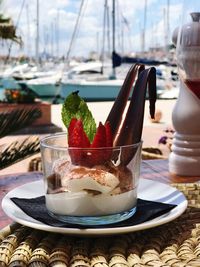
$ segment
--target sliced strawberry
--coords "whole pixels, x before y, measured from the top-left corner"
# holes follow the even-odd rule
[[[69,155],[70,153],[72,163],[75,164],[81,164],[82,154],[81,150],[77,149],[74,149],[74,147],[77,148],[81,148],[82,144],[82,134],[83,130],[82,123],[80,120],[77,120],[76,123],[72,122],[72,125],[69,131],[69,135],[68,140],[69,147],[71,147],[73,148],[69,150]]]
[[[102,164],[104,161],[104,151],[101,149],[98,148],[106,147],[106,130],[104,125],[100,122],[95,135],[93,141],[91,145],[91,148],[93,148],[88,155],[88,159],[91,166]]]
[[[86,148],[90,147],[90,143],[89,139],[84,130],[83,128],[82,142],[82,148]]]
[[[76,122],[77,124],[78,119],[76,118],[72,118],[69,125],[68,130],[68,141],[69,147],[71,147],[73,143],[73,139],[72,141],[73,137],[73,130],[75,126]]]
[[[72,147],[85,148],[90,147],[90,142],[83,128],[83,125],[82,121],[75,118],[73,118],[70,123],[68,130],[68,142],[70,147]]]
[[[74,117],[74,118],[71,119],[68,129],[68,132],[72,132],[76,123],[77,123],[78,119]]]
[[[113,140],[111,128],[109,121],[108,120],[105,124],[106,136],[106,146],[108,147],[112,147],[113,145]]]
[[[102,147],[106,147],[106,130],[104,125],[100,122],[95,135],[93,141],[91,145],[91,147],[96,148]]]
[[[82,146],[83,127],[82,122],[81,120],[77,120],[76,122],[73,121],[71,125],[71,127],[69,127],[69,146],[72,147],[77,147],[81,148]]]
[[[100,122],[93,140],[92,144],[90,146],[90,142],[83,128],[83,122],[79,119],[73,118],[70,123],[68,130],[68,141],[69,147],[76,148],[78,149],[71,149],[70,152],[71,159],[73,164],[76,164],[91,167],[95,165],[104,164],[105,161],[109,160],[112,154],[112,149],[106,149],[102,150],[101,148],[112,147],[113,143],[112,138],[112,134],[110,124],[108,121],[105,126]],[[84,148],[88,148],[85,151]]]
[[[69,134],[68,141],[69,147],[78,148],[76,149],[71,149],[70,152],[71,159],[73,164],[85,165],[82,163],[84,163],[83,161],[85,157],[82,148],[85,148],[90,147],[90,143],[88,138],[85,132],[84,133],[83,125],[81,120],[76,120],[78,121],[72,120],[69,127]]]
[[[104,157],[105,161],[110,159],[112,154],[112,150],[111,148],[113,145],[113,140],[111,128],[110,123],[108,121],[105,123],[106,137],[106,146],[110,148],[111,149],[107,149],[104,154]]]

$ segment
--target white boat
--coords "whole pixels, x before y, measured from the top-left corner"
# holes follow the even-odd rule
[[[42,87],[38,89],[42,91],[44,90],[44,96],[47,95],[54,96],[55,94],[55,84],[58,77],[59,76],[58,71],[56,68],[47,70],[44,69],[46,68],[40,68],[36,66],[31,66],[28,64],[22,64],[24,65],[19,65],[15,67],[12,67],[12,66],[8,68],[2,73],[1,78],[1,86],[5,89],[21,89],[21,84],[25,84],[28,88],[29,87],[29,83],[37,88],[37,86],[41,86]],[[48,87],[44,86],[48,83]],[[50,84],[52,85],[52,89],[51,90]],[[37,94],[37,90],[33,90],[36,92]]]
[[[59,96],[61,92],[61,88],[63,83],[65,87],[65,84],[69,81],[73,81],[74,79],[79,80],[80,80],[87,76],[92,75],[90,76],[97,75],[101,76],[100,71],[101,73],[102,63],[99,61],[93,61],[91,62],[81,63],[65,72],[62,72],[62,70],[56,72],[52,75],[48,75],[48,74],[44,77],[33,79],[26,81],[22,81],[40,97],[52,97]]]
[[[18,64],[20,65],[11,66],[7,67],[2,71],[0,76],[1,80],[1,85],[3,88],[4,89],[20,89],[20,87],[13,77],[12,76],[17,73],[21,75],[23,72],[27,70],[28,66],[28,64]]]
[[[60,96],[63,98],[67,97],[71,92],[75,91],[79,91],[79,95],[86,100],[90,101],[101,100],[114,100],[118,94],[120,89],[123,85],[124,79],[96,79],[88,78],[90,79],[70,80],[69,80],[62,84]],[[166,89],[166,81],[157,77],[157,97],[160,98],[160,97]]]
[[[162,99],[177,99],[179,95],[179,89],[178,85],[176,86],[174,86],[170,88],[165,89],[163,92],[163,93],[160,94],[159,98]]]
[[[80,80],[75,80],[69,81],[66,83],[62,84],[61,88],[61,92],[60,94],[62,98],[64,98],[72,92],[78,90],[81,97],[87,100],[111,100],[115,99],[124,81],[125,80],[108,80],[110,79],[104,80],[93,80],[95,81],[82,79]]]
[[[59,83],[58,83],[60,76],[59,74],[55,74],[53,75],[47,75],[43,77],[29,80],[27,81],[22,81],[19,83],[24,83],[32,90],[39,96],[37,97],[53,97],[57,95],[58,93],[58,89]]]
[[[17,81],[8,75],[11,73],[8,70],[6,76],[2,80],[3,87],[7,89],[20,89],[22,84],[24,84],[31,89],[36,93],[38,97],[43,98],[52,98],[59,97],[64,98],[74,91],[79,91],[79,95],[83,98],[90,101],[93,100],[114,100],[118,94],[119,91],[124,81],[125,75],[130,67],[129,63],[125,66],[123,65],[119,68],[117,68],[117,76],[121,78],[117,79],[109,79],[109,74],[111,73],[112,67],[110,63],[104,63],[104,75],[101,74],[102,68],[102,62],[98,61],[91,62],[81,63],[76,66],[71,68],[66,72],[62,73],[61,71],[45,71],[41,72],[41,77],[28,80]],[[159,76],[158,74],[157,79],[157,94],[158,98],[166,99],[170,99],[177,98],[178,94],[178,89],[177,82],[163,76],[165,75]],[[11,76],[15,73],[16,75],[20,71],[12,71]],[[28,75],[29,71],[24,73]],[[25,65],[23,68],[25,69]]]
[[[34,68],[30,70],[28,67],[28,64],[14,68],[10,68],[5,71],[2,75],[1,80],[2,87],[5,89],[20,89],[22,84],[26,86],[35,92],[38,97],[45,98],[49,97],[53,98],[60,95],[61,88],[61,84],[64,84],[69,81],[73,81],[74,79],[79,80],[83,79],[87,77],[95,77],[99,79],[105,77],[101,74],[102,68],[102,63],[99,61],[92,61],[90,62],[80,63],[77,65],[73,65],[73,68],[69,63],[69,70],[64,72],[63,71],[63,65],[53,68],[53,70],[46,71],[46,68],[39,70]]]

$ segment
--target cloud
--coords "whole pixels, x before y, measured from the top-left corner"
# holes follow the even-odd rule
[[[40,31],[40,52],[45,51],[56,55],[59,47],[59,55],[66,55],[68,50],[81,3],[79,0],[50,0],[46,1],[38,0],[40,15],[39,21]],[[116,48],[121,53],[123,45],[126,53],[141,50],[141,35],[144,25],[144,8],[145,0],[136,1],[130,0],[116,0],[116,37],[121,38],[116,41]],[[104,0],[88,0],[83,3],[85,7],[83,16],[72,50],[71,55],[86,56],[92,51],[99,49],[100,52],[102,48],[103,28]],[[17,31],[22,36],[24,43],[24,49],[20,52],[25,54],[29,53],[34,56],[35,52],[36,22],[36,6],[37,0],[26,0],[19,22]],[[163,8],[166,7],[167,0],[147,0],[147,12],[146,35],[146,47],[152,46],[153,33],[155,37],[154,42],[162,43],[164,39],[164,27]],[[12,17],[15,25],[19,17],[21,7],[24,0],[6,0],[3,6],[4,13]],[[180,7],[179,0],[171,0],[170,11],[170,31],[177,22],[177,15],[180,11]],[[112,23],[111,19],[112,1],[108,0],[109,7],[110,37]],[[13,45],[12,53],[19,53],[19,48],[15,45]],[[126,21],[126,25],[122,23],[122,14]],[[124,35],[124,46],[122,42],[122,31]]]

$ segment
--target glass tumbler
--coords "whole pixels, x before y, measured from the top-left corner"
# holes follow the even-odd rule
[[[67,136],[66,132],[60,134],[56,134],[46,137],[41,140],[41,151],[44,177],[46,206],[50,215],[64,222],[81,225],[104,225],[114,223],[128,219],[135,213],[137,205],[137,193],[140,171],[142,142],[135,144],[124,146],[114,147],[90,148],[82,148],[68,147]]]

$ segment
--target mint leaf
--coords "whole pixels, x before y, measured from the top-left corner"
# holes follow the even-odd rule
[[[78,92],[74,92],[67,96],[67,97],[64,102],[62,107],[62,111],[61,116],[62,114],[62,120],[67,129],[69,125],[72,118],[74,118],[81,119],[83,123],[84,129],[91,143],[93,139],[96,132],[96,124],[91,112],[88,108],[87,104],[78,94]]]

